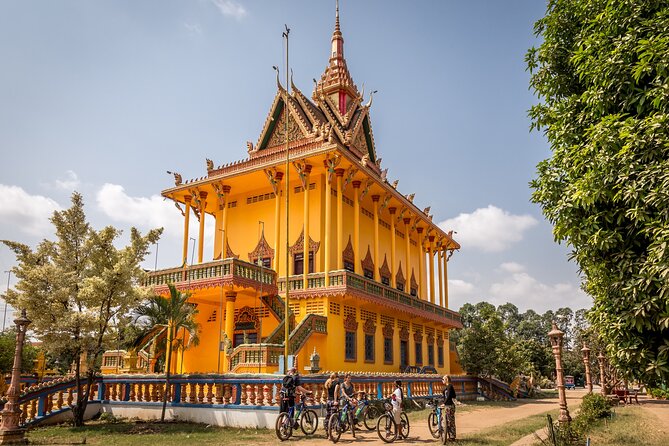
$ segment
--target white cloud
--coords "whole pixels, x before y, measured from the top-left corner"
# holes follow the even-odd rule
[[[103,213],[114,221],[127,223],[140,228],[149,229],[163,227],[166,235],[177,236],[183,234],[183,219],[174,205],[170,200],[164,200],[160,195],[153,195],[149,198],[143,197],[132,197],[126,194],[123,186],[105,183],[96,195],[97,205]]]
[[[189,23],[187,22],[183,24],[184,28],[191,34],[197,35],[199,36],[203,35],[203,31],[200,25],[196,23]]]
[[[491,284],[489,290],[492,303],[498,305],[507,302],[512,302],[521,309],[526,308],[538,309],[568,306],[575,310],[581,308],[587,308],[591,306],[591,299],[576,285],[568,283],[545,284],[530,275],[523,266],[515,263],[506,263],[501,265],[500,269],[509,273],[500,281]]]
[[[458,279],[448,279],[448,286],[449,296],[469,296],[473,294],[475,290],[475,286],[471,283]]]
[[[27,234],[40,237],[45,237],[52,233],[52,226],[49,220],[54,211],[61,209],[57,202],[50,198],[39,195],[31,195],[19,186],[13,186],[0,184],[0,219],[3,224],[8,224],[18,229]]]
[[[502,252],[513,244],[522,240],[525,231],[537,224],[537,220],[529,215],[513,215],[508,212],[492,205],[485,208],[480,208],[471,213],[463,213],[454,218],[443,221],[438,225],[446,231],[453,230],[458,233],[453,237],[462,244],[463,248],[477,248],[487,252]]]
[[[71,170],[66,170],[66,179],[57,179],[55,182],[56,187],[63,190],[69,191],[73,191],[81,184],[76,173]]]
[[[232,17],[237,20],[243,19],[247,14],[246,9],[240,4],[231,0],[210,0],[220,11],[223,15],[227,16]]]

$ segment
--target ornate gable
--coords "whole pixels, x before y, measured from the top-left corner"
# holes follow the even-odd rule
[[[274,249],[270,246],[266,240],[263,232],[260,239],[257,244],[254,250],[248,254],[249,261],[252,263],[256,263],[259,258],[268,258],[266,257],[274,258]]]
[[[412,272],[410,281],[410,285],[412,289],[414,289],[418,290],[418,284],[416,281],[414,273],[414,271],[412,268]]]
[[[396,276],[396,283],[399,284],[405,284],[405,279],[402,270],[402,266],[401,261],[400,261],[398,269]]]
[[[351,237],[349,234],[349,237],[348,242],[346,247],[342,253],[342,258],[343,262],[348,262],[354,265],[355,263],[355,257],[354,252],[351,241]]]
[[[270,138],[266,147],[269,148],[285,144],[286,140],[286,114],[284,109],[281,113],[277,122],[274,127]],[[292,142],[306,137],[306,134],[299,124],[299,121],[295,119],[292,113],[288,113],[288,126],[287,130],[288,134],[288,141]],[[263,146],[259,149],[262,150]]]
[[[370,271],[374,272],[374,263],[371,254],[370,249],[368,244],[368,250],[365,257],[362,261],[361,263],[363,271],[367,270]]]
[[[304,250],[304,228],[300,234],[300,235],[296,241],[289,249],[289,252],[292,256],[296,253],[302,253]],[[309,241],[309,252],[313,252],[314,256],[318,251],[320,246],[320,242],[315,242],[310,236]]]
[[[231,250],[229,242],[229,238],[226,242],[226,258],[232,258],[239,259],[239,255],[236,254]]]
[[[387,256],[384,255],[384,260],[379,272],[381,277],[385,277],[390,278],[391,274],[387,261]]]

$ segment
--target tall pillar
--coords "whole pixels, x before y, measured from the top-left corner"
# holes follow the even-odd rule
[[[231,187],[226,185],[222,187],[222,189],[224,194],[226,198],[225,204],[223,208],[222,220],[223,220],[222,226],[223,226],[222,242],[221,255],[221,259],[225,259],[227,257],[228,235],[229,237],[227,226],[227,216],[228,212],[227,197],[230,195]]]
[[[420,228],[416,228],[417,233],[419,257],[419,271],[418,284],[419,288],[418,293],[418,297],[422,298],[427,299],[427,295],[425,292],[423,275],[424,271],[425,254],[424,249],[422,233],[423,233],[423,228],[418,227]]]
[[[25,429],[19,427],[22,411],[18,401],[20,394],[21,367],[23,346],[26,334],[27,327],[31,322],[26,316],[25,308],[21,313],[21,316],[14,320],[17,334],[12,372],[10,385],[7,394],[7,400],[1,413],[0,438],[0,444],[27,444],[28,442],[24,437],[25,433]]]
[[[186,265],[187,261],[188,250],[189,232],[189,224],[191,209],[192,195],[184,195],[185,206],[184,225],[183,248],[182,265]]]
[[[353,242],[354,256],[355,263],[354,268],[355,273],[363,275],[360,254],[360,208],[359,197],[360,191],[361,181],[353,181],[352,183],[354,190],[354,238]]]
[[[429,279],[430,293],[430,297],[429,301],[434,304],[436,303],[435,292],[434,267],[434,259],[433,255],[434,251],[433,248],[434,240],[435,236],[429,236],[428,252],[429,264]]]
[[[325,282],[326,286],[329,285],[329,275],[331,268],[330,264],[331,254],[331,246],[332,242],[331,240],[332,220],[331,215],[332,211],[331,198],[331,188],[332,190],[331,179],[332,176],[329,170],[330,159],[324,160],[325,174],[325,195],[324,199],[325,203],[325,216],[324,253],[325,260],[324,261],[324,266]]]
[[[404,274],[405,278],[405,292],[410,293],[411,283],[411,274],[410,251],[410,226],[411,218],[404,218],[403,221],[405,228],[405,240],[406,244],[405,259],[405,270]]]
[[[237,292],[231,291],[227,291],[225,294],[226,305],[225,314],[225,336],[228,341],[230,346],[232,346],[234,335],[234,320],[235,304],[236,300]],[[230,368],[229,361],[227,354],[225,356],[226,358],[224,370],[227,372]]]
[[[203,263],[204,234],[204,230],[206,210],[206,200],[208,193],[203,191],[199,192],[200,204],[199,208],[200,214],[199,230],[198,241],[198,263]]]
[[[281,198],[280,194],[281,188],[281,181],[283,176],[283,172],[276,172],[275,175],[276,184],[275,191],[275,219],[274,226],[275,230],[274,243],[274,253],[273,268],[279,277],[281,275],[280,266],[281,239],[280,235],[281,231],[281,226],[280,224],[281,220],[280,216],[281,212]],[[286,277],[288,274],[286,271]]]
[[[439,293],[439,302],[434,303],[442,307],[443,307],[444,297],[444,292],[443,294],[444,287],[443,278],[442,255],[444,251],[439,248],[436,252],[436,259],[438,266],[438,271]]]
[[[396,289],[396,239],[395,218],[396,208],[394,207],[389,208],[391,224],[391,275],[390,282],[392,287]]]
[[[219,203],[217,209],[214,214],[215,222],[214,245],[213,255],[213,259],[222,259],[222,252],[223,226],[223,214],[226,203],[223,198]]]
[[[336,169],[337,195],[337,240],[336,263],[338,271],[343,269],[343,258],[342,253],[344,248],[343,243],[343,177],[345,170],[343,169]]]
[[[303,264],[303,289],[308,289],[308,274],[312,271],[309,271],[309,243],[310,239],[309,228],[309,216],[310,212],[309,205],[309,175],[312,169],[312,165],[306,164],[303,171],[305,180],[304,181],[304,229]]]
[[[443,272],[444,294],[444,300],[442,304],[443,308],[449,308],[448,280],[448,258],[449,256],[446,250],[444,250],[443,255]]]
[[[379,205],[380,195],[372,195],[373,206],[374,228],[373,252],[374,270],[374,281],[380,282],[380,272],[379,243]]]
[[[601,388],[600,393],[604,396],[608,395],[608,391],[606,385],[605,362],[605,357],[601,351],[600,352],[597,358],[598,359],[600,374],[600,384]]]

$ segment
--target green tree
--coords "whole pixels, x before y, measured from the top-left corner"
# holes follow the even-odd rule
[[[543,130],[551,146],[552,157],[539,163],[537,178],[532,181],[533,201],[541,205],[544,215],[553,224],[555,240],[568,243],[584,277],[583,288],[595,301],[588,318],[606,345],[608,355],[618,368],[652,383],[669,379],[669,195],[669,13],[667,2],[662,0],[549,0],[546,15],[535,24],[535,32],[543,38],[540,46],[529,50],[526,58],[531,75],[530,85],[542,101],[529,111],[533,128]]]
[[[139,306],[135,311],[136,315],[151,327],[164,326],[167,332],[166,363],[166,387],[169,388],[169,383],[173,351],[179,348],[177,337],[178,332],[183,329],[188,335],[188,343],[179,347],[186,348],[190,345],[197,345],[199,341],[199,326],[195,320],[198,311],[194,305],[188,302],[191,293],[183,293],[177,290],[173,284],[168,284],[170,295],[169,299],[159,296],[153,296]],[[163,406],[160,420],[164,421],[165,415],[167,392],[163,392]]]
[[[16,333],[15,329],[8,329],[0,334],[0,373],[4,375],[12,372],[13,366],[14,356],[16,345]],[[28,342],[26,341],[23,348],[22,355],[22,365],[21,369],[22,373],[29,373],[33,372],[34,366],[34,361],[37,357],[37,349]]]
[[[120,249],[113,245],[122,232],[110,226],[98,231],[91,228],[85,217],[83,200],[81,194],[75,193],[71,197],[72,205],[68,210],[54,212],[51,219],[56,231],[57,241],[44,240],[34,250],[23,244],[2,240],[17,255],[18,265],[11,270],[19,280],[15,290],[8,291],[7,300],[14,308],[25,308],[32,323],[30,327],[43,344],[47,352],[54,357],[74,358],[74,371],[77,389],[76,402],[73,408],[74,425],[83,425],[83,417],[95,375],[99,372],[101,354],[107,349],[112,318],[127,313],[148,291],[138,286],[145,274],[139,265],[148,253],[148,246],[157,241],[163,229],[152,230],[144,237],[133,227],[130,232],[130,244]],[[86,362],[86,386],[82,381],[82,359]]]

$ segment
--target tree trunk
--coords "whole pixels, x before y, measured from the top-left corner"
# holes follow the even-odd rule
[[[174,330],[170,322],[168,325],[167,343],[166,350],[166,366],[165,370],[166,378],[165,389],[163,393],[163,402],[161,414],[161,422],[164,422],[165,418],[166,408],[168,395],[170,387],[170,380],[169,382],[171,365],[172,353],[173,331]]]
[[[76,356],[75,365],[76,400],[74,407],[72,407],[73,419],[73,423],[75,427],[80,427],[84,425],[84,415],[86,410],[88,399],[88,393],[84,394],[82,391],[81,374],[80,376],[81,368],[81,355],[80,353]]]

